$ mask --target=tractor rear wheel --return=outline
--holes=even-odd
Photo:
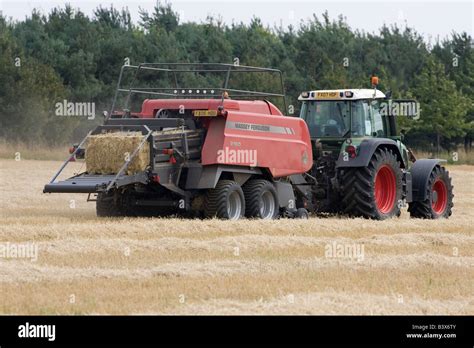
[[[443,167],[439,166],[435,166],[430,175],[426,188],[426,199],[423,201],[414,201],[410,203],[408,210],[410,213],[410,217],[417,218],[434,219],[443,218],[447,218],[452,214],[453,200],[453,187],[451,183],[451,179],[449,176],[449,172]]]
[[[241,186],[233,180],[220,180],[214,189],[209,189],[205,198],[204,205],[204,215],[209,218],[216,217],[222,219],[236,220],[244,216],[245,210],[245,201],[243,192]]]
[[[256,179],[248,181],[243,187],[243,190],[245,198],[246,207],[245,216],[249,218],[274,219],[278,217],[279,211],[278,197],[274,185],[269,181],[261,179]]]
[[[357,216],[381,220],[400,215],[400,204],[402,196],[402,172],[400,168],[400,163],[396,156],[390,149],[378,148],[374,153],[367,167],[345,169],[342,179],[342,196],[343,212],[352,216]]]

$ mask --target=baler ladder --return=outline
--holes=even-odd
[[[82,146],[90,135],[91,135],[92,131],[89,131],[87,135],[85,137],[75,149],[73,153],[67,158],[58,171],[49,182],[51,184],[53,184],[56,179],[61,173],[65,168],[67,165],[76,154],[77,152]]]

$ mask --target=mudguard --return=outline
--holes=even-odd
[[[412,178],[413,201],[423,201],[427,198],[426,195],[426,188],[431,173],[435,167],[435,166],[439,165],[442,160],[438,159],[419,159],[411,167],[410,171]]]
[[[336,168],[353,167],[364,167],[368,166],[373,154],[378,147],[382,145],[389,148],[393,150],[400,162],[402,168],[406,168],[406,164],[404,160],[397,145],[397,142],[391,139],[381,138],[372,138],[363,140],[358,147],[358,152],[355,158],[349,158],[345,162],[343,153],[340,153],[338,159],[336,163]]]
[[[251,175],[261,175],[263,171],[259,168],[255,168],[239,166],[221,165],[214,165],[202,166],[201,164],[190,166],[185,187],[186,190],[193,189],[204,189],[215,188],[221,176],[221,174],[225,172],[232,173],[234,179],[242,186]]]

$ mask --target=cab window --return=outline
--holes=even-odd
[[[308,101],[303,104],[301,111],[300,117],[306,121],[312,137],[339,137],[343,136],[348,132],[350,124],[350,102],[346,101]]]
[[[368,102],[364,100],[360,100],[353,103],[352,114],[352,136],[370,136],[372,133],[372,120],[371,113],[369,110],[369,106]]]
[[[373,131],[373,135],[377,137],[385,137],[386,135],[384,128],[384,124],[382,116],[380,112],[380,105],[379,101],[373,101],[371,104],[371,112],[373,116],[374,127]]]

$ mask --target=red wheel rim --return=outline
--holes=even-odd
[[[375,180],[375,201],[378,209],[381,213],[385,214],[390,212],[393,208],[395,203],[396,191],[396,179],[395,174],[390,166],[386,165],[382,165],[379,169],[376,175]]]
[[[432,192],[433,192],[432,197],[432,208],[435,213],[439,215],[443,213],[444,213],[445,210],[447,205],[447,191],[446,184],[441,179],[437,179],[433,185]]]

